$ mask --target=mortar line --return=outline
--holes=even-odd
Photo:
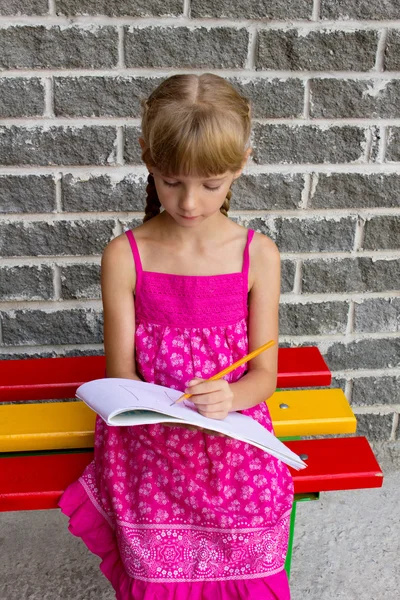
[[[54,177],[55,185],[55,195],[56,213],[62,214],[63,210],[62,197],[62,173],[58,172],[59,173],[56,173]]]
[[[44,83],[44,107],[43,118],[47,119],[51,119],[55,118],[54,105],[54,81],[52,77],[46,77],[43,79]]]
[[[48,6],[49,12],[47,13],[51,16],[53,16],[57,17],[56,8],[56,0],[49,0],[48,2]]]
[[[0,28],[7,28],[11,26],[60,26],[66,28],[79,27],[83,28],[113,26],[131,26],[140,29],[148,27],[178,27],[183,26],[193,29],[204,27],[208,29],[219,27],[238,29],[258,24],[263,29],[280,29],[286,31],[292,29],[300,29],[304,31],[352,31],[356,30],[365,31],[382,31],[382,29],[400,29],[400,19],[388,20],[358,20],[354,19],[342,20],[338,19],[330,20],[304,20],[298,19],[285,20],[273,19],[264,21],[259,19],[239,19],[224,17],[206,17],[190,18],[186,15],[161,17],[155,16],[151,17],[125,16],[120,17],[101,15],[75,15],[72,21],[70,16],[46,14],[48,15],[0,15]]]
[[[301,295],[302,293],[302,271],[303,261],[298,259],[295,263],[295,272],[293,289],[293,293],[296,294]]]
[[[394,412],[393,416],[392,429],[389,439],[389,441],[395,441],[397,438],[396,433],[397,435],[397,430],[399,426],[399,414],[398,412]]]
[[[183,3],[183,17],[191,18],[191,0],[184,0]]]
[[[275,163],[253,164],[246,167],[246,175],[279,174],[290,176],[297,174],[323,174],[334,175],[344,174],[385,175],[399,175],[400,166],[400,162],[372,163],[304,163],[281,164]],[[53,174],[59,171],[65,174],[72,174],[75,178],[86,177],[90,175],[108,175],[113,181],[119,181],[128,176],[136,180],[147,176],[144,165],[138,164],[130,164],[122,167],[111,165],[70,165],[66,166],[60,165],[20,165],[0,166],[0,175],[16,175],[21,176],[34,174],[39,175]]]
[[[301,201],[299,205],[299,209],[306,210],[307,210],[311,192],[311,188],[313,175],[310,173],[305,173],[303,177],[304,185],[304,186],[301,193]]]
[[[121,69],[125,69],[126,66],[125,61],[125,50],[124,46],[125,40],[125,35],[124,28],[125,27],[122,26],[118,27],[118,61],[117,68]]]
[[[14,117],[3,118],[1,122],[3,127],[14,126],[24,127],[29,130],[39,127],[72,127],[79,129],[86,126],[99,127],[105,127],[122,125],[127,126],[139,127],[141,120],[140,116],[134,117],[124,116],[126,117],[79,117],[73,118],[65,116],[57,116],[57,118],[33,117]],[[378,120],[371,118],[306,118],[302,116],[301,118],[293,117],[266,118],[254,117],[251,121],[260,125],[296,127],[313,126],[323,131],[335,127],[355,127],[367,130],[378,125],[383,126],[387,126],[400,127],[400,118],[382,118]]]
[[[249,34],[248,51],[245,66],[248,69],[254,71],[255,67],[256,60],[257,44],[257,40],[258,32],[256,26],[251,26],[253,27],[249,27]]]
[[[360,214],[359,215],[356,222],[355,233],[354,239],[353,252],[358,254],[358,251],[363,249],[363,246],[362,246],[364,238],[365,219],[361,217],[368,215],[364,215]]]
[[[311,90],[310,79],[306,79],[304,83],[304,98],[303,113],[303,117],[306,122],[310,121],[311,99]]]
[[[61,283],[61,269],[59,265],[55,264],[54,263],[53,272],[53,281],[54,297],[54,301],[58,301],[62,300]]]
[[[353,300],[350,300],[349,304],[348,315],[347,323],[346,327],[345,336],[347,338],[351,336],[354,332],[355,310],[355,304]]]
[[[387,147],[388,136],[387,135],[387,127],[385,126],[380,126],[379,128],[379,132],[380,138],[377,158],[377,162],[383,163],[385,162],[385,158]]]
[[[1,78],[29,78],[41,76],[49,76],[70,78],[85,77],[105,77],[116,78],[122,75],[134,77],[150,78],[159,77],[166,77],[173,74],[188,73],[201,74],[205,69],[183,67],[179,69],[175,67],[127,67],[123,69],[117,67],[110,69],[105,68],[91,69],[82,68],[70,69],[44,68],[10,69],[1,72]],[[392,80],[400,80],[400,71],[386,71],[382,72],[366,71],[314,71],[266,70],[255,71],[243,68],[215,68],[209,67],[208,72],[217,74],[223,77],[242,77],[256,79],[297,79],[303,81],[309,79],[339,79],[355,81]]]
[[[352,393],[353,389],[353,379],[352,381],[351,379],[346,381],[344,393],[348,402],[351,404]]]
[[[378,72],[383,72],[384,70],[385,55],[386,45],[388,33],[388,29],[384,28],[381,32],[378,42],[377,48],[375,65],[374,70]]]
[[[319,21],[320,19],[320,14],[321,0],[314,0],[312,14],[312,20],[315,21]]]

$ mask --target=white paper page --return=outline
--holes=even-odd
[[[130,380],[113,378],[90,381],[77,388],[76,396],[81,399],[100,415],[110,425],[143,425],[161,422],[183,421],[189,424],[216,431],[237,439],[248,442],[268,452],[294,468],[298,470],[306,467],[304,462],[284,444],[257,422],[249,417],[236,412],[230,414],[223,420],[210,419],[198,413],[193,404],[188,400],[172,406],[173,402],[181,396],[182,392],[161,386]]]

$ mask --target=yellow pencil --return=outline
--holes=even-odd
[[[220,372],[211,377],[206,381],[211,381],[215,380],[220,379],[240,366],[245,363],[249,361],[271,347],[275,344],[274,340],[270,340],[270,341],[260,347],[237,361],[231,365]],[[184,394],[173,403],[173,404],[177,403],[186,398],[190,398],[193,394]]]

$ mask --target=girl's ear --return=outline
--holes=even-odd
[[[144,150],[146,146],[145,142],[143,138],[139,137],[139,143],[141,147],[142,150]]]

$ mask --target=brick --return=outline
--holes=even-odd
[[[278,30],[266,29],[259,32],[257,37],[256,66],[257,70],[279,70],[344,71],[366,71],[374,68],[378,37],[377,31],[357,31],[353,32],[339,31],[310,31],[304,35],[293,29],[287,30]]]
[[[384,66],[385,70],[390,71],[398,71],[400,68],[400,31],[396,30],[390,30],[388,34],[384,58]]]
[[[319,260],[304,260],[302,271],[302,293],[332,293],[355,292],[377,292],[395,290],[400,279],[400,259],[382,260],[375,260],[366,257],[354,258]]]
[[[364,155],[365,134],[363,128],[351,126],[333,126],[327,129],[323,129],[315,126],[268,125],[256,123],[253,129],[253,159],[257,164],[270,163],[296,164],[311,163],[345,163],[359,160]]]
[[[400,176],[396,174],[369,174],[345,173],[328,174],[319,174],[315,188],[308,203],[308,208],[350,209],[355,208],[376,208],[380,207],[391,208],[400,207]]]
[[[124,158],[125,162],[136,165],[144,165],[141,157],[141,148],[139,142],[139,138],[141,134],[141,129],[138,127],[130,127],[126,126],[124,130],[125,134],[124,153]]]
[[[392,298],[388,299],[380,298],[374,298],[370,299],[365,299],[361,302],[355,302],[354,331],[359,332],[377,333],[384,332],[396,332],[400,331],[400,298]]]
[[[393,414],[380,415],[372,414],[363,414],[361,415],[357,415],[357,435],[367,437],[369,441],[389,440],[391,434],[393,423]]]
[[[400,216],[393,215],[395,216],[377,216],[365,222],[363,249],[371,250],[388,249],[395,249],[400,248]]]
[[[43,15],[48,14],[49,10],[49,5],[48,0],[13,0],[11,3],[10,0],[0,0],[0,15]]]
[[[12,118],[23,117],[42,116],[45,108],[44,99],[44,86],[42,81],[37,78],[21,79],[23,78],[7,79],[0,80],[0,118]]]
[[[184,27],[151,27],[139,29],[131,28],[126,29],[125,41],[126,67],[174,67],[178,64],[182,68],[244,68],[246,62],[249,37],[248,31],[243,28],[239,29],[218,27],[207,29],[203,27],[192,29]]]
[[[289,293],[293,291],[296,266],[294,262],[289,260],[281,260],[281,293]]]
[[[388,141],[386,155],[386,161],[400,161],[400,128],[396,127],[389,127],[388,130]]]
[[[345,333],[348,318],[349,306],[348,302],[320,302],[322,303],[292,304],[280,304],[279,316],[280,330],[280,335],[308,335],[331,334]]]
[[[23,300],[46,300],[53,299],[54,295],[53,288],[53,272],[51,268],[45,265],[40,266],[27,266],[5,267],[0,268],[0,300],[4,301]]]
[[[139,118],[141,114],[141,101],[147,98],[155,87],[159,85],[164,78],[126,77],[83,77],[55,77],[54,82],[54,110],[56,116],[93,117],[126,117]]]
[[[100,278],[100,265],[96,264],[77,264],[75,265],[62,266],[60,269],[61,275],[61,297],[64,299],[97,299],[101,298]]]
[[[145,176],[141,177],[136,177],[129,175],[118,181],[114,181],[109,175],[102,175],[98,176],[92,175],[87,179],[76,178],[71,174],[67,174],[62,177],[62,207],[65,212],[82,212],[91,211],[96,212],[119,211],[143,211],[145,206],[147,178]]]
[[[336,342],[332,344],[324,355],[326,361],[332,371],[339,370],[365,369],[395,368],[400,366],[400,339],[392,337],[385,339],[364,339],[346,344],[340,342]]]
[[[291,210],[298,209],[301,201],[301,196],[304,185],[303,175],[294,174],[288,175],[274,174],[262,174],[258,175],[243,175],[234,182],[232,189],[231,209],[236,210],[244,210],[248,209],[261,210],[277,210],[284,209]]]
[[[296,79],[266,79],[242,80],[234,78],[229,80],[239,91],[243,95],[251,101],[252,111],[252,117],[257,118],[289,118],[302,117],[304,109],[304,83]]]
[[[337,221],[333,220],[317,218],[312,219],[276,218],[272,223],[267,219],[259,217],[248,220],[246,226],[270,236],[276,243],[281,252],[319,252],[348,251],[353,248],[355,231],[355,217],[346,217]]]
[[[51,223],[38,221],[18,223],[0,224],[0,256],[56,256],[97,255],[101,254],[106,244],[114,237],[113,232],[115,221],[110,219],[102,221],[55,221]]]
[[[115,127],[87,126],[76,128],[67,126],[63,127],[52,126],[47,128],[37,126],[30,128],[13,126],[9,127],[0,127],[0,165],[107,165],[115,161],[115,151],[116,131]]]
[[[311,94],[310,111],[310,117],[335,118],[400,118],[400,80],[382,80],[358,81],[335,79],[313,79],[310,85]]]
[[[62,68],[111,68],[116,66],[118,61],[118,34],[116,28],[95,26],[91,28],[74,26],[63,28],[56,26],[47,28],[43,26],[13,26],[8,28],[0,29],[0,68],[7,69]]]
[[[118,219],[123,231],[127,231],[128,229],[132,229],[132,230],[142,225],[143,223],[143,217],[136,216],[138,217],[133,217],[129,219]]]
[[[400,377],[382,376],[384,377],[369,377],[355,378],[353,381],[351,399],[351,406],[373,406],[379,404],[389,405],[400,403]]]
[[[292,0],[289,2],[283,2],[280,0],[247,0],[245,3],[237,0],[191,0],[191,15],[193,18],[212,17],[228,17],[244,19],[311,19],[312,13],[312,0]]]
[[[51,312],[36,310],[17,310],[2,314],[2,322],[3,344],[7,346],[39,345],[52,344],[58,345],[67,344],[89,344],[102,342],[102,315],[100,311],[79,309],[61,310]]]
[[[120,16],[135,16],[139,17],[154,16],[178,16],[183,14],[183,0],[134,0],[119,0],[115,3],[108,0],[57,0],[57,14],[70,16],[83,15],[104,15],[117,17]]]
[[[44,213],[55,212],[56,208],[55,191],[55,182],[53,176],[49,175],[26,175],[22,176],[16,175],[0,175],[0,213]]]
[[[398,0],[382,0],[378,2],[372,2],[369,0],[321,0],[321,6],[320,13],[322,19],[358,19],[375,20],[396,19],[400,19],[400,5]]]

